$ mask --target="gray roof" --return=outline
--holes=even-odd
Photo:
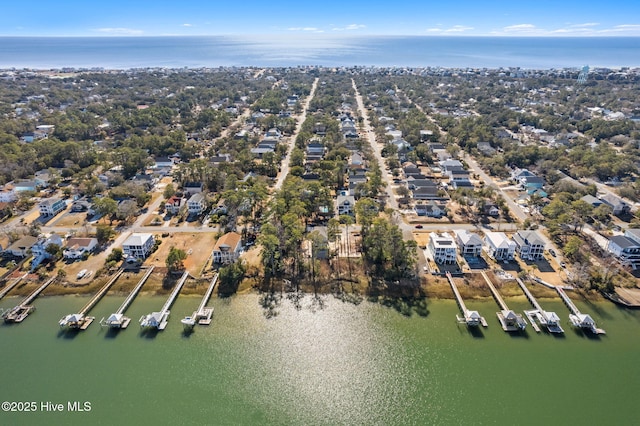
[[[621,248],[623,249],[635,247],[638,247],[638,243],[627,237],[623,236],[613,236],[610,238],[610,242],[615,244]]]
[[[515,241],[521,245],[530,245],[528,246],[539,245],[544,246],[545,244],[544,242],[535,231],[520,230],[515,233],[513,237],[514,241]]]

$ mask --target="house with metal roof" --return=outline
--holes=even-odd
[[[535,231],[521,230],[514,233],[513,240],[516,245],[516,253],[524,260],[537,260],[543,257],[545,243]]]
[[[151,252],[155,243],[155,239],[152,234],[144,233],[134,233],[125,240],[122,247],[124,254],[131,258],[146,259]]]

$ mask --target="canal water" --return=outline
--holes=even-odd
[[[37,311],[21,324],[0,326],[0,401],[37,402],[38,412],[0,412],[0,424],[119,424],[303,425],[545,424],[637,424],[637,399],[640,389],[640,312],[621,309],[609,303],[576,304],[592,316],[608,334],[596,339],[574,331],[568,323],[568,310],[558,301],[541,301],[544,308],[558,313],[567,332],[561,337],[532,331],[517,337],[502,332],[495,316],[498,307],[492,302],[470,302],[468,308],[479,310],[487,319],[490,327],[475,334],[455,322],[456,306],[453,301],[430,301],[427,316],[399,314],[395,309],[364,301],[357,305],[326,296],[318,299],[308,295],[297,301],[285,298],[268,304],[256,294],[211,301],[216,309],[211,327],[198,326],[190,336],[184,335],[179,320],[197,308],[199,297],[178,297],[166,330],[156,334],[141,334],[137,318],[161,307],[165,298],[144,296],[135,300],[127,314],[133,318],[129,329],[110,335],[96,322],[82,333],[62,333],[56,322],[63,316],[81,309],[87,297],[50,297],[36,300]],[[116,310],[124,298],[107,296],[92,311],[98,320]],[[519,312],[530,306],[523,300],[506,300]],[[0,301],[0,308],[12,307],[19,299],[11,298]],[[64,405],[62,412],[47,411],[48,403]],[[69,411],[80,406],[86,411]]]

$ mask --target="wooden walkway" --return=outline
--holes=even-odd
[[[565,304],[571,312],[569,316],[570,320],[574,326],[582,328],[590,331],[595,334],[607,334],[604,330],[597,327],[595,322],[589,315],[581,313],[579,309],[575,305],[565,292],[563,288],[559,287],[556,287],[556,290]]]
[[[516,281],[523,291],[529,301],[535,309],[533,310],[525,311],[525,314],[530,321],[534,329],[538,332],[540,331],[535,322],[536,319],[549,330],[547,331],[554,333],[563,333],[564,331],[559,323],[559,318],[555,312],[548,312],[542,309],[538,302],[520,278],[516,278]]]
[[[19,277],[14,279],[12,282],[7,284],[0,292],[0,299],[1,299],[20,283],[23,279],[27,277],[28,273],[25,273],[25,274]]]
[[[95,320],[95,317],[87,316],[90,311],[101,299],[122,274],[125,271],[121,268],[110,279],[89,301],[78,313],[66,315],[59,322],[60,327],[66,327],[66,326],[83,330],[87,329],[91,323]]]
[[[124,329],[129,325],[131,318],[124,316],[124,313],[128,308],[135,298],[146,281],[154,270],[154,266],[150,266],[146,272],[115,313],[111,314],[106,320],[103,317],[99,323],[103,326],[107,326],[113,328],[119,328]]]
[[[457,316],[457,320],[461,323],[465,323],[469,326],[476,326],[481,325],[488,328],[488,324],[484,318],[476,311],[472,311],[468,310],[462,298],[456,285],[450,272],[447,271],[446,274],[451,287],[457,302],[462,312],[463,317]]]
[[[170,314],[170,308],[180,292],[189,275],[188,271],[185,271],[176,285],[174,289],[160,311],[149,314],[140,318],[141,327],[157,328],[159,330],[164,330],[168,323],[168,318]]]
[[[29,314],[35,310],[35,307],[31,305],[31,304],[46,287],[47,287],[57,278],[54,276],[49,279],[38,288],[25,298],[20,304],[8,311],[4,312],[2,316],[5,322],[18,323],[23,321]]]
[[[217,283],[218,278],[218,274],[215,274],[197,310],[193,313],[191,317],[186,317],[183,319],[181,321],[186,330],[191,329],[195,326],[196,322],[201,325],[209,325],[211,322],[211,318],[213,314],[213,307],[207,307],[206,305],[210,299],[213,292]]]
[[[483,270],[481,274],[485,280],[494,298],[502,311],[496,313],[503,330],[508,331],[520,331],[525,329],[526,325],[526,321],[520,314],[516,314],[513,310],[510,310],[505,302],[489,278]]]

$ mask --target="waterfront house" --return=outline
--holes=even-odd
[[[461,255],[464,257],[479,257],[481,254],[483,243],[482,239],[478,235],[467,230],[454,230],[455,237],[457,245]]]
[[[13,183],[13,190],[17,193],[27,191],[35,192],[38,191],[38,186],[35,180],[24,180]]]
[[[219,264],[227,264],[235,262],[238,258],[241,252],[241,235],[235,232],[229,232],[218,239],[213,249],[212,258],[213,256],[213,262]]]
[[[66,204],[64,200],[60,199],[52,198],[50,199],[46,199],[42,201],[39,205],[39,211],[42,216],[54,216],[58,214],[58,213],[66,208]]]
[[[33,236],[27,235],[12,243],[3,251],[3,255],[8,256],[19,257],[23,258],[29,255],[31,248],[38,242],[38,238]]]
[[[524,260],[538,260],[543,257],[544,249],[544,242],[540,237],[536,231],[519,230],[514,234],[513,239],[516,245],[516,253]]]
[[[485,232],[484,245],[485,250],[490,257],[497,261],[506,261],[513,260],[515,255],[516,243],[511,240],[502,232],[490,232]]]
[[[97,247],[98,243],[97,238],[71,238],[67,240],[63,253],[63,257],[70,260],[79,259],[83,257],[86,253],[90,253]]]
[[[457,253],[457,247],[454,239],[449,234],[443,233],[429,233],[429,240],[427,246],[427,250],[433,260],[438,264],[452,264],[456,263]]]
[[[122,247],[124,254],[132,258],[146,259],[151,252],[155,243],[155,239],[152,234],[140,233],[134,233],[125,240]]]
[[[201,214],[204,210],[206,206],[206,201],[205,196],[201,193],[194,193],[187,202],[188,211],[190,215],[197,215]]]
[[[640,244],[633,239],[623,235],[610,237],[607,247],[607,251],[613,254],[616,258],[623,266],[630,267],[634,270],[640,268]]]

